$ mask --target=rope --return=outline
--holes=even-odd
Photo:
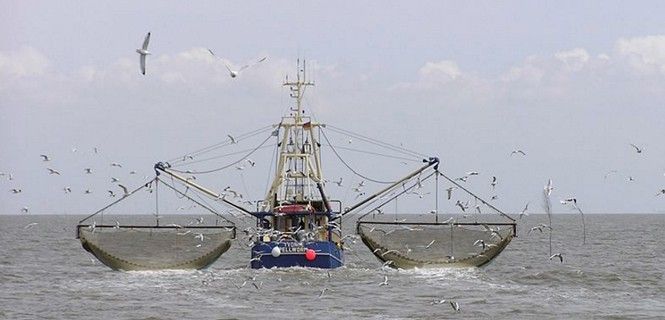
[[[343,159],[332,145],[324,131],[325,130],[321,130],[321,133],[333,152],[342,163],[352,172],[358,176],[369,181],[382,184],[391,184],[396,182],[394,181],[384,181],[373,179],[361,174],[349,166],[347,162]]]
[[[231,221],[215,211],[209,206],[206,205],[201,203],[182,192],[176,188],[168,184],[162,180],[161,179],[157,179],[157,180],[177,193],[207,210],[213,214],[218,216],[223,219],[232,224],[235,225],[235,223]],[[198,193],[194,193],[197,195],[198,197]],[[203,199],[200,200],[204,201]]]
[[[231,139],[225,139],[224,141],[214,144],[213,145],[196,150],[191,153],[184,154],[184,155],[167,160],[169,162],[177,163],[186,161],[186,156],[193,156],[198,155],[209,152],[222,147],[232,144]],[[264,127],[263,127],[237,136],[236,141],[240,141],[254,136],[259,134],[273,127],[273,125],[269,125]]]
[[[270,135],[258,146],[250,151],[250,152],[236,161],[225,166],[218,168],[209,170],[201,171],[192,171],[190,170],[184,171],[171,168],[172,171],[180,173],[191,174],[205,174],[220,171],[228,168],[239,163],[244,160],[262,147],[273,135]]]
[[[421,162],[420,157],[419,159],[409,158],[402,157],[385,154],[357,149],[346,147],[341,146],[337,146],[336,148],[361,153],[374,155],[381,156],[388,158],[416,162]],[[324,146],[333,147],[330,145],[326,144],[322,145]]]
[[[456,186],[474,197],[482,203],[494,210],[502,216],[503,216],[513,222],[515,222],[515,219],[504,213],[492,205],[473,193],[456,182],[452,179],[440,172],[437,173]]]
[[[246,149],[221,155],[203,159],[199,159],[195,161],[191,161],[186,163],[182,163],[175,165],[172,164],[172,168],[175,167],[179,167],[187,165],[191,165],[207,161],[214,160],[227,157],[234,155],[245,153],[245,152],[253,150],[253,148],[250,148]],[[260,148],[261,149],[271,147],[275,145],[276,144],[270,144],[272,145],[267,145]]]
[[[339,133],[349,135],[353,137],[357,138],[363,141],[377,145],[400,153],[418,157],[419,158],[427,158],[428,156],[424,154],[414,151],[405,148],[400,146],[396,146],[373,138],[362,135],[340,128],[336,127],[332,125],[327,125],[331,130]]]

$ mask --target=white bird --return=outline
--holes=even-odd
[[[254,167],[256,163],[256,162],[251,159],[248,158],[248,159],[245,160],[250,164],[251,167]]]
[[[388,285],[388,277],[384,275],[384,281],[380,283],[379,282],[379,286]]]
[[[456,312],[460,312],[460,308],[459,303],[456,302],[451,300],[452,301],[449,301],[450,304],[454,311],[455,310]]]
[[[23,206],[25,207],[21,208],[21,212],[23,213],[27,213],[29,212],[29,208],[27,206]]]
[[[129,195],[129,191],[128,191],[127,187],[123,186],[125,185],[119,184],[117,185],[123,190],[124,196],[128,196]]]
[[[554,189],[553,184],[551,179],[549,179],[547,184],[544,188],[544,189],[548,196],[551,195],[552,190]]]
[[[326,292],[327,288],[323,288],[320,293],[319,292],[318,298],[321,298],[324,294]]]
[[[483,250],[485,250],[486,246],[487,246],[484,240],[480,239],[478,240],[476,240],[473,245],[476,246],[482,246]]]
[[[86,174],[92,174],[92,169],[90,168],[85,168],[84,170]]]
[[[72,192],[71,188],[66,186],[66,187],[63,188],[64,192],[66,193],[70,193]]]
[[[21,191],[23,190],[14,188],[10,190],[12,193],[17,194],[23,192]]]
[[[60,173],[58,171],[51,168],[47,168],[47,169],[51,175],[53,174],[60,175]]]
[[[122,165],[118,163],[114,162],[110,164],[111,166],[116,167],[122,168]]]
[[[195,238],[201,240],[199,241],[204,241],[204,235],[201,233],[197,233],[199,234],[196,234]]]
[[[657,196],[661,195],[665,195],[665,189],[661,189],[656,195]]]
[[[470,171],[465,174],[468,176],[480,175],[479,174],[479,173],[475,171]]]
[[[41,159],[44,161],[50,161],[51,159],[48,155],[42,154],[39,156],[43,158]]]
[[[25,226],[24,225],[24,229],[28,229],[37,225],[39,224],[35,222],[31,222],[33,223],[30,223]]]
[[[636,152],[638,153],[642,153],[643,150],[634,144],[631,143],[630,145],[635,148]]]
[[[529,202],[527,202],[524,208],[519,214],[519,219],[521,219],[524,215],[528,216],[527,210],[528,208]]]
[[[262,57],[255,62],[243,65],[237,70],[232,70],[230,66],[225,61],[225,66],[229,72],[231,78],[236,78],[239,74],[242,71],[259,63],[264,61],[268,58],[266,57]],[[212,55],[218,58],[211,49],[208,49],[211,55]]]
[[[494,190],[497,184],[497,179],[495,175],[494,177],[493,175],[492,180],[491,184],[490,184],[493,190]]]
[[[344,178],[340,177],[339,181],[334,181],[334,182],[338,187],[342,187],[343,186],[342,182],[343,184],[343,179]]]
[[[114,192],[111,190],[107,190],[107,193],[108,191],[110,197],[114,197],[116,196]]]
[[[562,253],[557,253],[552,255],[551,255],[549,259],[550,260],[551,260],[556,257],[559,258],[561,263],[563,263],[563,257]]]
[[[140,70],[143,75],[145,75],[146,71],[145,64],[146,56],[151,54],[152,53],[148,51],[148,47],[151,34],[149,31],[145,37],[142,47],[138,49],[136,49],[136,52],[139,53],[140,57]],[[95,153],[97,153],[96,148],[95,149]]]
[[[435,242],[437,240],[432,240],[429,244],[425,246],[425,249],[429,249]]]
[[[92,190],[88,189],[87,188],[84,192],[84,194],[91,194],[92,192]]]
[[[120,181],[120,180],[114,177],[111,177],[111,183],[115,183]]]
[[[133,174],[132,175],[137,173],[137,172],[133,170],[129,172],[129,174]]]
[[[233,135],[227,134],[227,136],[230,140],[232,145],[233,144],[237,144],[237,143],[236,139],[232,136]]]

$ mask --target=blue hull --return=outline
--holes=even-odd
[[[251,267],[254,269],[280,267],[302,267],[325,268],[325,269],[336,268],[343,266],[343,251],[339,249],[335,243],[327,241],[320,241],[308,242],[303,244],[293,241],[284,241],[282,242],[273,242],[261,243],[252,247],[252,255]],[[316,254],[313,260],[310,261],[306,259],[304,251],[308,249],[314,250]],[[279,246],[280,250],[279,256],[275,257],[272,255],[272,251],[275,246]]]

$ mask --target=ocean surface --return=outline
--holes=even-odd
[[[101,264],[82,248],[75,236],[75,227],[80,216],[52,215],[0,215],[0,319],[425,319],[665,319],[665,242],[663,238],[665,215],[586,215],[587,239],[583,246],[579,216],[566,214],[553,216],[553,252],[563,252],[564,262],[549,260],[548,233],[534,232],[527,234],[529,228],[545,221],[545,216],[532,215],[520,220],[518,235],[499,257],[486,267],[466,269],[383,270],[379,262],[359,240],[346,251],[346,266],[332,271],[300,268],[248,270],[249,249],[238,240],[219,260],[205,270],[185,271],[117,272]],[[442,298],[459,302],[460,309],[457,313],[449,304],[432,304]],[[388,276],[388,286],[380,286],[384,276]]]

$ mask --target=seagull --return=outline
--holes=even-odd
[[[242,71],[259,63],[264,61],[268,58],[266,57],[262,57],[255,62],[241,66],[238,70],[232,70],[229,65],[225,61],[225,66],[229,72],[231,78],[236,78],[239,74]],[[217,57],[211,49],[208,49],[211,55]]]
[[[41,154],[40,157],[42,157],[42,160],[45,161],[49,161],[52,159],[47,155]]]
[[[458,199],[455,205],[461,208],[462,211],[465,212],[466,208]]]
[[[661,195],[665,195],[665,189],[661,189],[656,195],[657,196]]]
[[[256,162],[251,159],[248,158],[248,159],[245,160],[250,164],[251,167],[254,167],[256,163]]]
[[[140,54],[140,69],[142,74],[145,75],[145,62],[146,56],[151,54],[152,53],[148,51],[148,46],[151,34],[152,33],[148,32],[145,37],[142,47],[140,49],[136,49],[136,52]],[[95,149],[95,154],[96,152],[96,147]]]
[[[524,156],[527,154],[523,151],[519,149],[516,150],[514,150],[511,152],[511,156],[515,154],[520,154]]]
[[[111,177],[111,183],[115,183],[120,181],[120,180],[114,177]]]
[[[129,174],[133,174],[132,175],[137,173],[137,172],[133,170],[129,172]]]
[[[549,178],[548,183],[544,188],[544,189],[548,196],[551,195],[552,190],[554,189],[553,184],[551,178],[550,180]]]
[[[392,260],[388,260],[386,261],[382,264],[381,268],[388,267],[394,263],[394,261]]]
[[[232,145],[233,144],[237,144],[237,143],[236,139],[232,136],[233,135],[227,134],[227,136],[230,140]]]
[[[118,163],[114,162],[110,164],[111,166],[116,167],[122,168],[122,165]]]
[[[483,250],[485,250],[486,246],[487,246],[484,240],[480,239],[474,242],[473,246],[482,246]]]
[[[92,190],[88,189],[87,188],[84,192],[84,194],[91,194],[92,192]]]
[[[524,208],[519,214],[519,219],[521,219],[524,215],[528,216],[527,210],[528,208],[529,202],[527,202]]]
[[[254,281],[252,284],[257,290],[260,290],[261,286],[262,286],[263,282],[261,282],[257,285]]]
[[[343,183],[343,179],[344,178],[340,177],[339,181],[334,181],[334,182],[338,187],[342,187],[343,186],[342,181]]]
[[[465,174],[468,176],[480,175],[479,174],[479,173],[475,171],[470,171]]]
[[[85,168],[84,170],[86,174],[92,174],[92,169],[90,168]]]
[[[24,225],[24,229],[28,229],[37,225],[39,224],[35,222],[31,222],[33,223],[30,223],[25,226]]]
[[[455,187],[450,187],[446,189],[447,193],[447,199],[449,200],[451,199],[452,191],[457,188]]]
[[[321,298],[324,294],[326,292],[327,288],[323,288],[320,293],[319,292],[318,298]]]
[[[129,195],[129,191],[128,190],[124,185],[120,184],[117,185],[123,190],[124,196],[128,196]]]
[[[429,249],[435,242],[437,240],[432,240],[429,244],[425,246],[425,249]]]
[[[455,180],[459,181],[466,182],[468,178],[468,176],[462,176],[464,177],[460,177],[453,180]]]
[[[67,187],[67,186],[63,188],[64,192],[66,193],[70,193],[72,192],[70,187]]]
[[[556,257],[558,257],[559,258],[561,263],[563,263],[563,257],[562,253],[558,253],[551,255],[549,259],[550,260],[551,260]]]
[[[195,238],[201,240],[199,241],[204,241],[204,235],[201,233],[197,233],[195,237]]]
[[[47,168],[47,169],[49,172],[49,174],[53,174],[60,175],[60,173],[58,171],[51,168]]]
[[[635,149],[637,153],[642,153],[643,150],[634,144],[631,143],[630,145],[634,148],[635,148]]]
[[[20,189],[16,189],[14,188],[10,190],[12,193],[17,194],[22,192],[22,190]]]
[[[110,197],[114,197],[116,196],[114,192],[111,190],[107,190],[107,193],[108,191]]]
[[[456,312],[460,312],[460,308],[459,303],[456,302],[451,300],[452,301],[449,301],[450,304],[454,311],[455,310]]]
[[[29,212],[29,208],[27,206],[23,206],[25,207],[21,208],[21,212],[23,213],[27,213]]]
[[[490,184],[493,190],[494,190],[497,184],[497,179],[495,175],[494,177],[493,175],[492,180],[491,184]]]
[[[384,281],[380,283],[379,282],[379,286],[388,285],[388,278],[385,274],[384,276]]]

